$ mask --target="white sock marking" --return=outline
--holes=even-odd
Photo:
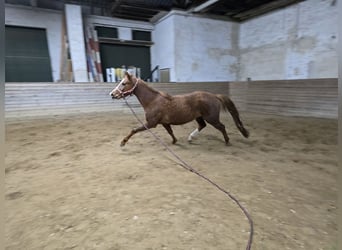
[[[192,141],[192,138],[196,136],[199,132],[198,128],[197,128],[189,135],[188,140],[188,141]]]

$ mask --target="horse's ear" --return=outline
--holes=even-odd
[[[126,70],[125,72],[125,76],[129,79],[127,80],[131,81],[131,74],[129,74]]]

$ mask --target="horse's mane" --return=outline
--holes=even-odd
[[[156,91],[160,93],[158,94],[160,94],[167,99],[170,100],[172,99],[172,96],[169,94],[165,92],[159,91]]]
[[[172,96],[170,94],[160,91],[157,90],[148,85],[147,83],[140,79],[141,82],[150,90],[154,93],[159,94],[165,98],[169,100],[173,99],[172,98]]]

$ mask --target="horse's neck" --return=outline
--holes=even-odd
[[[149,86],[144,82],[141,79],[138,84],[134,93],[143,107],[145,108],[146,107],[157,98],[160,94],[160,93]]]

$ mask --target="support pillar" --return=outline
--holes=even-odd
[[[86,58],[85,41],[84,35],[83,22],[81,10],[81,6],[68,4],[65,4],[65,15],[66,21],[67,33],[69,44],[70,54],[72,62],[73,73],[74,81],[77,82],[88,82],[88,74]]]

